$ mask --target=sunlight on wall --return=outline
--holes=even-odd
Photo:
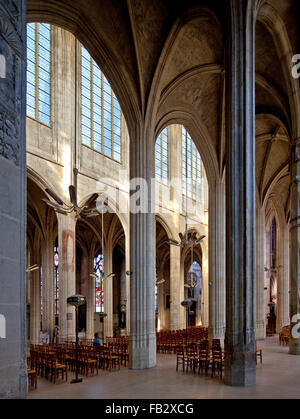
[[[205,256],[203,256],[202,265],[202,269],[204,272],[208,272],[208,258]]]

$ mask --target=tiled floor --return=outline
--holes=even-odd
[[[86,398],[121,399],[189,399],[222,398],[226,399],[235,398],[270,398],[274,399],[285,398],[300,398],[300,357],[289,355],[288,348],[279,346],[276,336],[257,346],[263,348],[263,364],[257,366],[257,386],[249,388],[234,388],[226,386],[217,378],[212,379],[201,375],[188,374],[175,371],[176,355],[157,355],[157,367],[149,370],[135,371],[124,368],[115,372],[107,372],[99,369],[99,376],[83,378],[83,383],[77,384],[71,384],[59,380],[55,385],[42,378],[38,380],[38,389],[29,391],[28,399],[41,398],[41,399],[54,398],[60,399],[69,398],[82,399]]]

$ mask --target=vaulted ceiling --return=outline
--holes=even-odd
[[[28,20],[41,20],[60,25],[74,33],[90,52],[105,73],[118,97],[127,121],[149,118],[158,132],[165,124],[173,122],[184,123],[190,132],[203,157],[208,176],[222,175],[224,169],[225,151],[224,119],[225,107],[224,61],[225,37],[225,1],[213,0],[188,0],[182,1],[164,0],[28,0]],[[262,0],[256,27],[256,165],[257,190],[261,204],[266,203],[270,194],[281,194],[286,213],[288,213],[288,164],[295,118],[295,94],[300,98],[299,83],[291,80],[290,73],[289,55],[300,53],[300,9],[299,0]]]
[[[88,252],[92,250],[96,253],[101,250],[102,234],[102,216],[100,215],[90,218],[82,218],[77,221],[76,226],[76,236],[77,244],[84,250]],[[125,234],[121,222],[116,214],[107,212],[103,216],[103,238],[104,244],[113,248],[118,247],[123,254],[125,254]]]
[[[53,209],[43,203],[42,200],[43,198],[47,198],[43,191],[32,178],[31,176],[28,176],[27,181],[27,243],[32,253],[33,253],[33,249],[40,241],[45,239],[49,231],[50,230],[54,231],[57,227],[57,218],[55,213]],[[52,238],[55,240],[55,237]]]

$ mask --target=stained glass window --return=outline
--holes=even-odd
[[[59,310],[59,257],[58,248],[56,245],[54,248],[54,297],[55,307],[54,309],[56,321],[56,326],[58,322]]]
[[[119,103],[106,78],[90,55],[82,45],[81,50],[81,140],[83,144],[121,163],[121,111]]]
[[[167,183],[168,181],[168,131],[166,127],[161,133],[158,137],[156,141],[156,179],[163,183]]]
[[[182,125],[182,187],[185,194],[186,192],[188,197],[196,199],[196,198],[201,199],[201,181],[202,173],[201,168],[202,164],[200,154],[186,129]]]
[[[50,125],[51,111],[51,97],[50,93],[51,87],[51,27],[49,24],[39,23],[29,23],[27,26],[27,115],[47,125]]]
[[[94,260],[94,271],[97,276],[97,278],[95,278],[95,312],[100,313],[100,312],[104,312],[104,280],[103,282],[104,276],[104,259],[102,254],[99,254]]]

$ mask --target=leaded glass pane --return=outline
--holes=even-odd
[[[201,158],[199,153],[195,144],[192,140],[190,136],[184,127],[182,127],[182,187],[185,194],[186,190],[189,197],[201,199]]]
[[[157,138],[156,143],[156,178],[160,181],[164,181],[162,182],[167,183],[168,179],[168,134],[167,129],[166,127]]]
[[[50,34],[51,30],[49,24],[37,23],[29,23],[27,26],[27,115],[36,119],[45,124],[50,125],[51,106],[50,105],[51,61],[51,41]]]

